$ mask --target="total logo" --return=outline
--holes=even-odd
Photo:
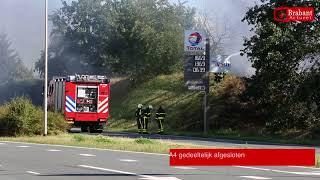
[[[192,46],[197,46],[202,40],[202,36],[199,34],[201,33],[195,32],[189,35],[189,42],[191,45]]]
[[[185,51],[193,52],[198,51],[205,51],[205,45],[204,41],[205,37],[204,37],[202,32],[198,31],[186,31],[185,34]]]

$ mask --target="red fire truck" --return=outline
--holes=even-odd
[[[106,76],[94,75],[70,75],[72,76],[60,77],[55,77],[50,81],[48,91],[48,107],[55,111],[59,111],[63,113],[66,121],[76,127],[81,127],[81,130],[85,132],[86,131],[95,132],[100,131],[101,133],[103,127],[106,123],[109,116],[110,85],[110,80]]]

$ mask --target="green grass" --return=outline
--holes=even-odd
[[[140,138],[135,139],[135,143],[140,144],[152,144],[155,142],[149,139],[140,137]]]
[[[24,142],[46,144],[53,144],[74,146],[96,148],[132,151],[139,152],[162,153],[168,153],[170,148],[208,148],[208,147],[189,144],[183,143],[174,143],[169,141],[159,140],[154,140],[142,138],[133,139],[125,138],[114,137],[100,136],[96,136],[77,134],[73,135],[67,134],[61,134],[63,135],[47,136],[34,136],[30,137],[26,136],[16,137],[0,137],[0,141],[11,141]]]
[[[136,124],[134,114],[138,104],[149,105],[153,105],[155,111],[160,104],[166,109],[168,117],[167,116],[166,126],[172,128],[172,129],[188,127],[198,124],[201,113],[201,93],[189,91],[186,90],[183,84],[184,82],[182,74],[177,73],[177,74],[159,76],[141,84],[134,88],[130,88],[129,85],[128,80],[117,81],[111,85],[111,103],[110,108],[111,116],[109,128],[113,130],[124,130],[131,131],[136,129]],[[156,123],[150,123],[150,130],[156,130]],[[188,118],[188,122],[184,120]]]
[[[81,135],[74,135],[73,138],[73,140],[77,142],[81,142],[85,141],[85,136]]]

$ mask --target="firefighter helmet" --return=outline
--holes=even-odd
[[[138,108],[142,108],[144,106],[142,104],[138,104]]]

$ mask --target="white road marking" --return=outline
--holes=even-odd
[[[58,152],[62,150],[52,149],[47,149],[47,151],[52,152]]]
[[[111,169],[104,168],[91,166],[85,165],[79,165],[79,167],[83,167],[84,168],[97,170],[111,172],[116,173],[129,175],[136,176],[140,177],[140,179],[147,180],[181,180],[175,177],[158,177],[146,175],[138,174],[136,173],[123,171]]]
[[[142,152],[131,151],[121,150],[106,149],[98,148],[94,148],[80,147],[64,145],[48,144],[31,143],[23,142],[4,141],[0,141],[3,142],[17,144],[27,144],[41,146],[47,146],[58,147],[71,148],[78,149],[95,150],[107,151],[114,152],[121,152],[126,153],[139,154],[154,155],[165,156],[169,156],[169,154],[152,153]]]
[[[31,147],[29,146],[18,146],[16,147],[24,148]]]
[[[301,175],[316,176],[320,176],[320,172],[297,172],[287,171],[275,170],[271,170],[272,172],[276,172],[290,174]]]
[[[194,170],[197,168],[183,166],[176,166],[172,168],[187,170]]]
[[[265,171],[275,172],[289,174],[301,175],[316,176],[320,176],[320,172],[316,171],[310,172],[298,172],[292,171],[276,170],[270,169],[258,168],[254,167],[242,166],[233,166],[236,167],[250,169]]]
[[[33,171],[25,171],[28,173],[36,175],[40,175],[41,174]]]
[[[120,161],[125,162],[137,162],[139,160],[127,159],[119,159]]]
[[[251,169],[264,171],[270,171],[270,169],[260,168],[255,167],[241,166],[233,166],[236,167],[242,168]]]
[[[300,168],[307,169],[316,170],[320,170],[320,168],[307,167],[303,166],[289,166],[287,167]]]
[[[93,157],[97,155],[89,154],[80,154],[78,155],[89,157]]]
[[[264,177],[256,176],[241,176],[239,177],[251,179],[263,180],[272,179],[270,178]]]
[[[175,177],[146,177],[144,178],[139,178],[142,180],[182,180]]]

